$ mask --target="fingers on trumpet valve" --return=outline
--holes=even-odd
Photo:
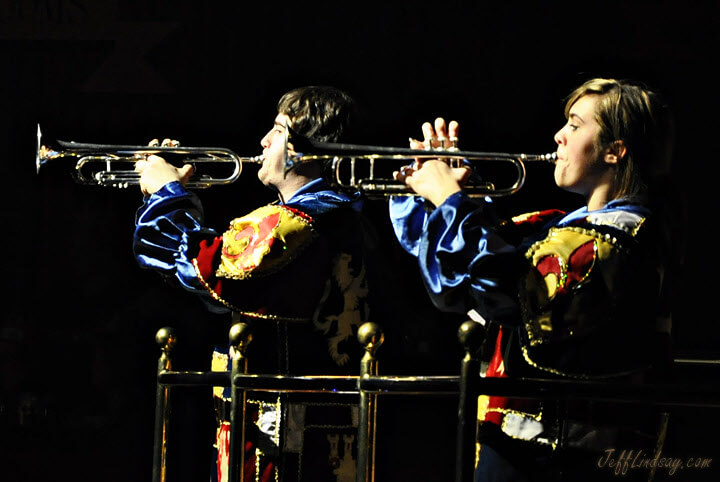
[[[422,124],[421,128],[423,136],[423,141],[419,141],[412,138],[409,139],[411,148],[430,150],[458,150],[458,136],[459,126],[458,122],[453,120],[448,123],[441,116],[435,119],[434,123],[426,122]]]
[[[437,117],[434,122],[434,126],[435,136],[437,136],[437,143],[436,148],[442,150],[458,150],[458,139],[459,123],[453,120],[448,123],[441,117]]]
[[[450,121],[448,128],[448,132],[449,136],[448,136],[450,144],[447,149],[454,150],[458,150],[458,144],[459,122],[452,120],[454,121]]]
[[[166,138],[161,142],[161,147],[177,147],[180,145],[179,141],[172,139]]]
[[[153,154],[147,153],[136,153],[134,156],[135,159],[134,168],[135,171],[141,174],[148,166],[154,163],[157,164],[158,161],[163,161],[163,158]]]
[[[458,151],[458,141],[459,123],[453,120],[448,123],[441,117],[437,117],[433,123],[427,122],[423,123],[421,127],[423,135],[423,142],[410,137],[409,142],[410,148],[417,149],[422,149],[430,151],[437,150]],[[422,166],[422,161],[419,157],[412,165],[404,166],[398,171],[393,172],[394,179],[403,181],[411,174]],[[452,159],[449,163],[454,167],[468,167],[467,160]]]
[[[165,138],[161,141],[156,138],[151,140],[148,144],[149,147],[176,147],[180,146],[180,142],[173,139]]]
[[[448,140],[447,135],[447,126],[444,118],[439,117],[434,120],[435,134],[437,137],[437,148],[441,150],[447,148],[446,144]]]
[[[137,173],[142,173],[147,166],[148,162],[158,157],[149,153],[138,152],[133,156],[136,159],[134,169]],[[163,139],[162,142],[155,138],[148,142],[148,147],[177,147],[180,145],[179,141],[167,138]]]
[[[431,150],[437,147],[438,139],[435,134],[435,131],[432,124],[429,122],[424,122],[421,127],[423,135],[423,147],[427,150]]]

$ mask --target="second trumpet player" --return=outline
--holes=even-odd
[[[482,357],[487,363],[483,377],[546,377],[631,383],[662,380],[670,363],[670,259],[668,201],[663,182],[671,157],[672,122],[669,108],[658,94],[640,83],[599,78],[583,83],[568,96],[565,106],[566,123],[553,136],[558,149],[553,175],[556,186],[577,196],[579,207],[570,213],[546,208],[501,220],[492,200],[472,199],[463,190],[470,170],[434,160],[418,161],[394,175],[413,190],[417,196],[390,199],[390,213],[397,240],[416,261],[434,305],[445,311],[465,314],[485,326],[489,339]],[[611,481],[617,476],[610,468],[598,463],[600,455],[627,450],[654,453],[662,446],[665,418],[660,409],[583,402],[480,397],[478,419],[479,458],[475,470],[475,481]],[[442,138],[457,137],[458,125],[441,120],[423,125],[424,142],[410,141],[420,149],[440,144]],[[627,477],[631,480],[648,480],[649,470],[639,468]]]

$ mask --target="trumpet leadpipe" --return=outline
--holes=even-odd
[[[526,162],[548,162],[554,164],[557,160],[557,155],[556,151],[551,153],[541,154],[520,154],[519,156],[521,161]]]

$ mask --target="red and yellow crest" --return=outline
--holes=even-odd
[[[220,278],[240,279],[270,273],[287,264],[309,242],[314,238],[315,232],[311,225],[311,219],[302,213],[286,206],[276,205],[268,205],[255,210],[247,215],[231,221],[229,228],[223,235],[221,258],[215,275]]]
[[[575,290],[581,287],[592,275],[598,264],[610,259],[616,250],[615,238],[604,236],[594,231],[575,227],[552,228],[546,238],[532,246],[526,254],[533,267],[534,276],[530,275],[526,280],[526,290],[533,301],[527,305],[532,318],[528,325],[528,330],[531,346],[553,332],[555,328],[551,320],[552,304],[554,299],[568,296]]]
[[[607,258],[615,247],[602,237],[594,233],[571,228],[559,229],[551,229],[547,238],[533,246],[527,253],[527,257],[531,259],[532,264],[545,281],[546,292],[549,300],[560,294],[564,294],[581,284],[588,276],[597,260]]]

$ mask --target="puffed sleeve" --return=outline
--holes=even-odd
[[[400,244],[407,252],[416,257],[418,257],[420,241],[427,221],[428,213],[425,208],[425,202],[423,198],[415,196],[410,196],[404,197],[394,196],[389,199],[389,210],[391,223],[397,238]]]
[[[205,295],[206,291],[198,279],[192,260],[196,255],[197,246],[203,241],[212,244],[213,240],[220,237],[216,231],[203,227],[204,217],[202,206],[197,196],[193,193],[188,191],[178,182],[171,182],[147,198],[136,214],[136,226],[133,242],[134,255],[141,268],[153,269],[168,277],[174,278],[184,288]]]
[[[391,202],[390,211],[391,219],[397,238],[406,250],[417,257],[421,274],[434,304],[441,310],[463,313],[474,309],[485,318],[501,323],[517,324],[519,320],[516,283],[522,264],[522,256],[517,247],[504,239],[492,205],[485,201],[475,201],[460,191],[451,196],[441,205],[430,212],[426,211],[421,201],[413,198]]]
[[[313,224],[313,218],[298,209],[285,205],[273,204],[261,207],[241,217],[232,220],[227,230],[222,233],[204,227],[202,207],[196,195],[187,191],[178,183],[170,183],[148,198],[137,214],[134,241],[134,250],[139,266],[155,270],[178,281],[182,287],[199,295],[211,311],[222,312],[230,310],[257,317],[292,319],[307,319],[312,313],[324,287],[321,281],[328,272],[327,247],[324,239],[319,239]],[[290,288],[304,281],[302,289]]]

